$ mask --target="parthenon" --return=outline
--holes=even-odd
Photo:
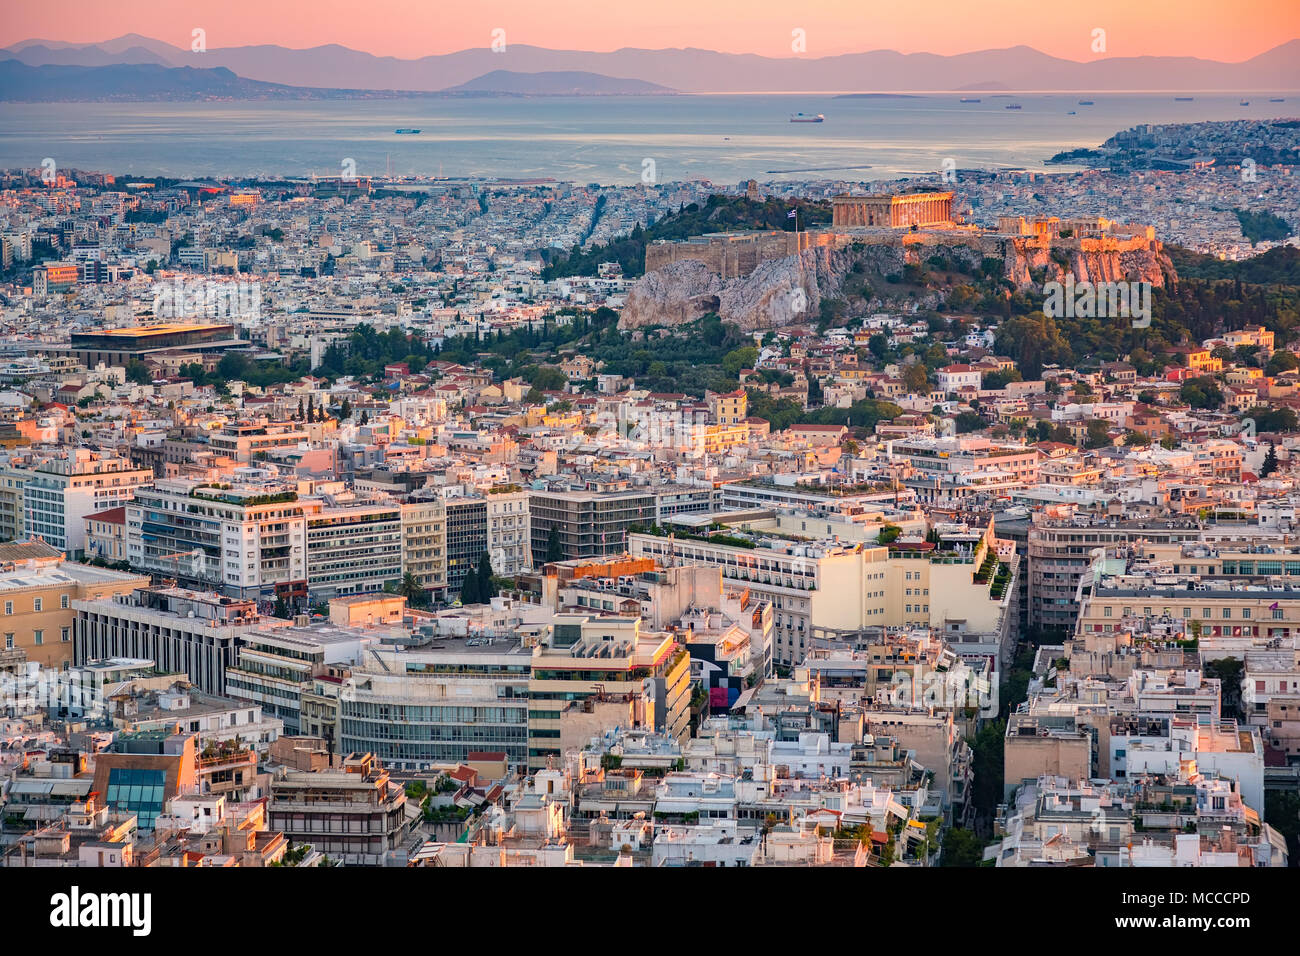
[[[833,227],[873,226],[890,227],[906,227],[947,223],[952,220],[952,208],[953,192],[933,192],[915,194],[863,196],[840,195],[832,198]]]

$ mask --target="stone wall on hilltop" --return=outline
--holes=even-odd
[[[643,275],[629,290],[618,327],[625,329],[686,324],[712,312],[745,331],[785,327],[817,319],[822,300],[839,298],[854,267],[866,275],[874,291],[871,308],[888,309],[890,285],[879,280],[901,274],[905,264],[922,264],[936,254],[973,272],[988,257],[1003,260],[1005,277],[1020,288],[1038,288],[1041,281],[1063,281],[1069,271],[1077,281],[1148,281],[1158,288],[1177,279],[1174,267],[1157,240],[1139,237],[1070,238],[1002,235],[958,229],[857,235],[826,233],[796,254],[759,259],[745,275],[718,275],[718,264],[705,255],[708,243],[683,244],[678,256],[662,251],[655,258],[660,267]],[[937,290],[918,296],[914,288],[906,289],[909,307],[941,308],[943,295]],[[771,255],[772,245],[765,242],[754,246]]]

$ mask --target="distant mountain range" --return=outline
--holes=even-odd
[[[442,95],[451,94],[537,96],[629,95],[654,95],[675,93],[672,89],[643,80],[618,78],[582,71],[558,71],[531,73],[496,70],[462,84],[441,91]]]
[[[12,59],[0,60],[0,101],[39,102],[84,101],[181,101],[223,99],[239,100],[270,99],[344,99],[381,96],[410,96],[406,93],[395,94],[361,90],[315,89],[262,82],[243,78],[226,68],[167,67],[155,64],[113,64],[97,66],[46,65],[31,66]]]
[[[495,71],[435,94],[406,91],[319,88],[270,83],[243,78],[226,68],[172,67],[151,63],[84,66],[57,64],[29,65],[14,59],[0,60],[0,101],[39,102],[79,101],[220,100],[400,98],[423,95],[456,96],[563,96],[672,94],[676,91],[652,83],[573,71],[530,73]]]
[[[1295,39],[1241,63],[1229,63],[1190,57],[1107,57],[1083,63],[1053,57],[1025,46],[947,56],[923,53],[905,54],[884,50],[817,58],[777,58],[688,48],[655,50],[627,48],[609,52],[553,50],[527,45],[510,45],[501,53],[485,48],[411,59],[377,56],[334,44],[299,50],[273,45],[222,48],[196,53],[144,36],[130,35],[99,43],[74,44],[32,39],[0,51],[0,58],[11,57],[31,66],[103,66],[123,64],[227,69],[243,79],[284,86],[335,89],[341,83],[351,90],[435,92],[464,87],[494,74],[594,74],[613,82],[639,81],[684,92],[753,92],[995,90],[1107,91],[1111,90],[1211,91],[1300,90],[1300,39]]]

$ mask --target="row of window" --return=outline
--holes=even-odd
[[[1273,620],[1286,620],[1286,615],[1284,608],[1270,608]],[[1244,620],[1252,619],[1252,608],[1240,608],[1240,617]],[[1208,607],[1202,607],[1200,617],[1207,619],[1213,618],[1213,609]],[[1232,607],[1222,607],[1221,612],[1222,619],[1232,619]],[[1182,607],[1182,617],[1186,619],[1193,618],[1191,607]],[[1104,606],[1102,615],[1107,618],[1112,617],[1112,606]],[[1123,617],[1133,617],[1133,607],[1123,607]],[[1143,616],[1153,616],[1153,607],[1143,607],[1142,612]]]
[[[44,601],[42,597],[35,597],[33,600],[33,606],[32,611],[36,614],[44,611]],[[15,613],[15,601],[9,600],[4,602],[4,611],[5,615],[10,616]],[[69,609],[70,605],[70,597],[67,593],[60,596],[60,609]]]

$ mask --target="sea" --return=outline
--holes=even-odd
[[[334,101],[290,101],[0,104],[0,168],[38,168],[48,156],[60,168],[181,178],[338,175],[350,159],[358,176],[408,175],[449,178],[547,179],[608,185],[697,180],[729,185],[746,180],[872,180],[958,168],[1067,170],[1044,162],[1060,150],[1097,146],[1114,133],[1137,125],[1249,118],[1300,118],[1300,92],[1230,93],[1170,93],[957,92],[846,97],[838,94],[749,94],[610,97],[456,98],[435,96]],[[794,113],[825,116],[823,123],[790,123]],[[419,128],[419,134],[396,134],[397,128]]]

